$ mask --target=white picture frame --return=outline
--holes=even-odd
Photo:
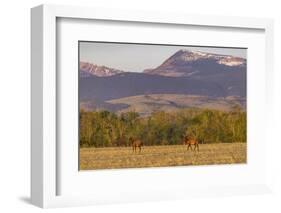
[[[236,17],[223,17],[196,15],[165,13],[158,13],[143,11],[131,11],[95,8],[91,8],[67,6],[42,5],[31,9],[31,56],[32,60],[31,67],[31,80],[32,84],[31,93],[32,100],[31,107],[32,116],[31,121],[31,199],[32,203],[43,208],[69,206],[98,204],[102,203],[133,202],[137,202],[145,200],[155,200],[178,199],[192,197],[205,196],[262,193],[271,191],[271,181],[270,162],[268,157],[268,151],[261,151],[259,155],[266,159],[263,167],[257,170],[257,174],[263,173],[263,177],[253,184],[238,182],[232,184],[225,184],[207,187],[208,184],[200,187],[200,183],[194,183],[194,188],[179,188],[172,184],[165,189],[161,190],[152,187],[152,191],[146,196],[145,192],[136,194],[131,191],[123,191],[123,196],[119,196],[119,192],[106,190],[102,196],[82,194],[76,195],[69,194],[65,195],[58,192],[58,185],[62,183],[59,174],[62,168],[58,164],[59,155],[57,143],[58,135],[57,129],[58,105],[58,100],[57,89],[60,83],[57,78],[57,28],[58,30],[57,21],[61,18],[67,19],[113,21],[136,23],[151,23],[161,28],[161,26],[197,26],[211,28],[223,28],[228,30],[251,29],[263,32],[264,50],[264,68],[261,74],[267,77],[263,79],[265,87],[261,89],[264,95],[264,106],[258,110],[266,110],[267,112],[262,119],[267,130],[262,135],[265,140],[265,145],[270,151],[270,137],[272,113],[273,102],[271,93],[273,89],[273,21],[269,19],[246,18]],[[155,177],[169,171],[169,167],[163,170],[159,170]],[[184,167],[172,171],[184,171]],[[164,183],[159,183],[158,187],[165,187]],[[110,172],[113,176],[121,171]],[[84,176],[91,175],[84,172]],[[202,170],[209,169],[203,166]]]

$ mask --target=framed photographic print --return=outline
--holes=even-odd
[[[247,48],[187,46],[178,45],[119,43],[105,42],[79,41],[79,123],[79,161],[80,170],[129,168],[198,165],[246,163],[246,126],[246,96]]]
[[[91,8],[44,5],[32,9],[32,128],[31,197],[34,204],[43,207],[67,206],[152,200],[162,200],[204,196],[263,193],[270,192],[270,167],[267,153],[270,148],[271,115],[272,99],[272,35],[273,26],[272,20],[266,19],[206,16],[193,16],[185,14],[166,14],[137,11],[106,10]]]

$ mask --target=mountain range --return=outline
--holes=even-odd
[[[195,100],[197,96],[201,101],[197,102],[199,107],[206,106],[206,103],[212,99],[212,103],[221,103],[223,107],[219,104],[211,105],[220,108],[225,108],[225,102],[230,107],[234,104],[239,105],[245,109],[246,105],[246,75],[247,63],[246,59],[233,56],[201,52],[202,51],[192,51],[184,49],[178,51],[168,58],[156,68],[145,69],[142,73],[132,72],[127,72],[117,69],[85,62],[80,62],[80,78],[79,82],[80,106],[86,110],[99,109],[105,109],[113,111],[117,111],[129,109],[132,110],[132,105],[138,108],[136,104],[133,104],[133,100],[138,100],[139,105],[147,104],[145,107],[150,109],[164,102],[154,97],[153,102],[149,98],[149,105],[147,98],[152,95],[166,99],[165,106],[169,106],[167,98],[171,101],[175,101],[173,95],[185,95],[185,99]],[[193,102],[183,101],[181,96],[181,103],[185,103],[177,106],[184,107],[194,107]],[[173,109],[177,108],[174,102]],[[132,100],[129,97],[134,97]],[[208,97],[207,99],[201,97]]]
[[[158,67],[144,70],[143,73],[150,74],[166,76],[175,77],[185,77],[193,75],[208,75],[217,74],[218,72],[233,71],[237,71],[237,69],[246,69],[246,59],[227,55],[222,55],[216,54],[206,53],[199,51],[191,51],[183,49],[178,51],[173,55],[166,60]],[[84,62],[80,62],[80,77],[88,77],[92,76],[107,77],[126,72],[121,70],[104,66],[100,66],[92,63]]]

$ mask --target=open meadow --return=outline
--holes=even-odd
[[[96,148],[80,148],[80,170],[107,169],[130,168],[159,167],[173,166],[196,165],[230,164],[237,164],[246,163],[247,158],[246,149],[247,143],[218,143],[214,144],[199,144],[200,150],[199,152],[195,151],[187,150],[187,146],[179,145],[151,146],[143,146],[141,152],[132,153],[132,147],[118,147]]]

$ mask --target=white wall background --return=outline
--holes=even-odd
[[[275,112],[276,138],[273,142],[274,178],[275,187],[272,195],[232,197],[206,199],[206,198],[181,201],[129,204],[74,208],[66,210],[70,212],[120,212],[124,213],[137,212],[229,212],[281,212],[280,202],[281,198],[281,159],[281,140],[278,136],[281,111],[281,64],[279,59],[281,55],[281,17],[279,1],[269,0],[235,0],[231,1],[221,0],[137,0],[82,0],[78,1],[70,0],[47,0],[43,1],[35,0],[2,0],[0,10],[0,51],[1,55],[0,78],[0,91],[1,95],[0,114],[0,130],[1,138],[0,159],[0,212],[36,212],[41,210],[29,204],[30,172],[30,83],[30,8],[43,3],[66,4],[85,6],[110,7],[115,8],[161,11],[174,12],[184,12],[194,14],[207,14],[274,18],[275,22],[275,94]],[[58,213],[66,209],[46,210]]]

